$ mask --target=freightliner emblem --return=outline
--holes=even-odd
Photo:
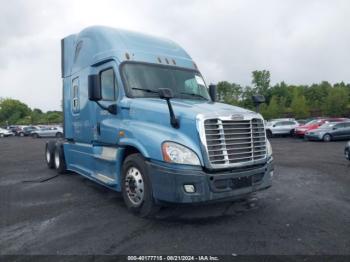
[[[231,119],[234,120],[243,120],[244,119],[243,115],[237,114],[233,114],[232,116],[231,114]]]

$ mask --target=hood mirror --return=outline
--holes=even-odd
[[[259,94],[255,95],[253,95],[252,98],[254,104],[256,108],[256,112],[259,113],[259,110],[260,104],[265,103],[265,101],[266,101],[264,96]]]
[[[217,93],[217,86],[213,84],[210,84],[209,87],[209,94],[211,98],[211,99],[214,103],[216,101]]]
[[[168,88],[161,88],[158,90],[159,96],[162,99],[172,99],[174,96],[172,90]]]

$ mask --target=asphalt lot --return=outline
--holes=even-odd
[[[350,254],[350,162],[345,160],[343,154],[344,142],[305,142],[299,139],[285,138],[272,139],[275,161],[274,187],[257,194],[247,202],[224,203],[195,207],[178,207],[164,208],[157,219],[149,220],[135,217],[126,210],[121,195],[94,183],[76,174],[65,174],[40,183],[35,180],[55,176],[55,171],[47,169],[44,159],[44,139],[16,138],[0,139],[0,254],[187,254],[197,255],[208,254],[334,254]]]

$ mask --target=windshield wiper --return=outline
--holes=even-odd
[[[199,94],[193,93],[180,92],[180,94],[190,95],[193,96],[197,97],[207,100],[209,99]]]
[[[159,92],[154,90],[141,88],[130,88],[134,90],[139,90],[150,93],[154,93],[159,94]]]

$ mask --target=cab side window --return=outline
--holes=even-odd
[[[288,123],[287,121],[285,125],[295,125],[295,122],[291,121],[288,121]]]
[[[281,126],[283,126],[283,122],[277,122],[275,125],[276,127]]]
[[[73,78],[72,85],[71,93],[72,109],[73,113],[79,113],[80,109],[79,100],[79,79],[78,77],[74,79]]]
[[[345,124],[341,123],[342,124],[336,124],[334,127],[334,128],[339,129],[341,129],[345,127]]]
[[[105,70],[100,73],[101,85],[101,89],[102,99],[105,100],[110,101],[114,101],[116,98],[116,80],[114,72],[112,68]]]

